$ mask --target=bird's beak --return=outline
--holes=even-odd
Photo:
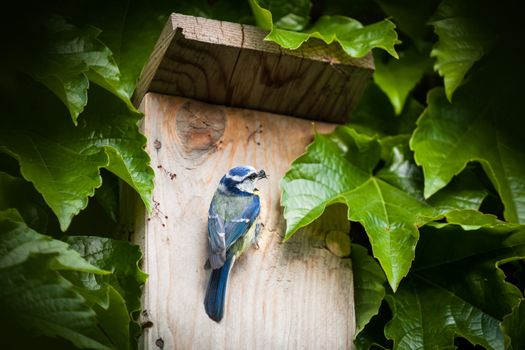
[[[268,178],[268,176],[265,172],[264,170],[260,170],[258,174],[258,179],[264,179]]]

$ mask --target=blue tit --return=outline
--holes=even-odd
[[[210,204],[208,222],[209,265],[212,270],[206,292],[204,303],[206,312],[213,321],[220,322],[223,317],[227,284],[230,271],[236,259],[253,244],[257,244],[257,239],[260,229],[259,219],[260,207],[259,193],[255,186],[258,180],[268,177],[264,170],[258,171],[253,166],[240,166],[231,169],[227,174],[223,176]]]

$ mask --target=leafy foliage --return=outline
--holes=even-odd
[[[352,249],[353,272],[355,293],[354,302],[356,313],[356,334],[360,332],[373,316],[378,313],[383,299],[385,295],[385,291],[384,284],[386,280],[381,268],[373,258],[369,256],[365,248],[357,244],[353,244]]]
[[[507,108],[501,108],[502,104],[508,102],[513,95],[501,95],[486,86],[486,71],[481,79],[473,79],[469,85],[458,91],[453,104],[448,102],[442,89],[431,90],[428,96],[429,107],[419,120],[410,145],[415,150],[415,159],[425,170],[425,197],[431,196],[449,182],[452,177],[463,169],[469,161],[479,161],[499,194],[505,206],[505,216],[508,221],[524,223],[525,217],[525,179],[520,175],[525,173],[525,151],[523,139],[517,135],[521,122],[518,111]],[[503,124],[500,119],[503,112],[505,116]]]
[[[381,60],[375,59],[376,69],[374,73],[374,81],[388,96],[394,108],[396,115],[401,114],[406,100],[410,92],[421,79],[428,68],[430,61],[427,57],[418,53],[414,48],[400,53],[399,59],[391,59],[385,64]]]
[[[112,56],[112,52],[97,38],[101,32],[93,27],[81,29],[65,21],[62,17],[56,15],[38,24],[38,28],[42,30],[46,46],[39,52],[40,56],[22,64],[22,68],[45,85],[59,97],[67,107],[75,124],[79,115],[87,104],[89,80],[107,89],[119,97],[131,107],[128,94],[124,90],[120,81],[120,72]]]
[[[505,340],[507,345],[509,349],[518,349],[522,347],[525,342],[525,336],[522,329],[525,329],[525,303],[522,299],[519,304],[514,307],[513,312],[507,315],[504,319],[502,323],[503,329],[506,333],[508,335]]]
[[[355,19],[343,16],[324,16],[320,18],[311,26],[307,28],[309,13],[309,6],[304,6],[307,1],[299,0],[288,2],[275,1],[259,2],[255,0],[250,1],[257,24],[266,29],[271,30],[265,39],[273,41],[285,48],[296,49],[311,38],[321,39],[327,44],[337,42],[348,55],[354,57],[362,57],[375,48],[381,48],[393,56],[398,57],[394,47],[398,42],[394,24],[387,19],[376,23],[365,26]]]
[[[422,348],[453,348],[455,336],[490,349],[520,348],[522,340],[518,330],[522,322],[522,290],[508,281],[510,271],[499,267],[524,259],[523,193],[525,174],[525,144],[520,134],[522,109],[519,103],[523,94],[523,71],[517,55],[513,55],[519,19],[514,4],[509,1],[497,8],[485,1],[478,2],[447,0],[422,3],[406,0],[394,3],[378,0],[379,6],[401,30],[404,45],[397,48],[400,60],[392,60],[376,52],[375,84],[369,86],[348,124],[327,135],[317,135],[304,154],[293,163],[281,183],[282,203],[287,224],[287,238],[317,218],[332,203],[344,203],[348,208],[348,219],[361,224],[368,239],[364,242],[378,261],[391,287],[386,289],[386,298],[382,299],[376,273],[360,273],[366,269],[375,269],[377,263],[355,244],[352,250],[355,280],[357,332],[356,346],[362,350],[374,346],[403,349]],[[364,282],[379,288],[363,292]],[[433,57],[434,68],[444,81],[428,69]],[[369,298],[370,305],[363,307],[363,298]]]
[[[417,228],[439,217],[450,210],[472,208],[477,209],[485,195],[482,190],[474,188],[466,189],[463,193],[444,191],[435,198],[434,203],[424,201],[421,194],[418,169],[410,160],[410,153],[402,138],[394,145],[383,141],[383,148],[378,140],[358,133],[348,127],[338,127],[334,133],[327,135],[317,135],[314,141],[308,148],[306,154],[297,159],[281,182],[283,190],[282,203],[285,208],[284,215],[287,221],[286,240],[300,228],[309,224],[321,215],[327,206],[333,203],[345,203],[348,207],[348,220],[360,222],[368,235],[374,255],[380,262],[391,286],[395,290],[410,268],[419,234]],[[383,168],[377,171],[377,166],[381,158],[381,152],[389,155]]]
[[[95,314],[86,304],[84,299],[74,291],[73,285],[61,276],[60,270],[74,270],[99,274],[105,274],[110,272],[96,268],[86,261],[76,252],[68,248],[67,244],[39,234],[27,227],[15,210],[0,212],[1,235],[0,240],[0,250],[3,256],[0,265],[0,276],[2,281],[1,296],[2,308],[9,316],[23,324],[29,330],[49,336],[61,336],[73,342],[76,346],[103,349],[109,348],[109,343],[97,326],[94,318]]]
[[[133,313],[140,309],[140,294],[146,276],[137,268],[141,255],[138,248],[126,242],[92,236],[58,238],[59,230],[66,231],[74,217],[87,206],[96,189],[102,185],[101,168],[105,168],[136,190],[148,208],[153,184],[153,172],[149,166],[149,158],[143,149],[146,139],[139,131],[138,124],[141,116],[130,102],[136,79],[149,53],[144,46],[152,47],[164,23],[156,15],[142,20],[151,24],[148,39],[132,41],[140,44],[129,52],[127,43],[119,42],[129,31],[102,31],[92,24],[110,23],[112,19],[100,15],[97,8],[97,23],[88,20],[94,8],[85,3],[82,12],[51,4],[35,5],[35,11],[13,10],[13,14],[20,13],[19,24],[5,44],[8,49],[2,59],[0,87],[4,109],[3,125],[0,134],[0,151],[9,156],[0,158],[0,282],[2,310],[0,320],[3,343],[16,348],[61,348],[126,349],[135,347],[139,328],[135,323]],[[118,183],[108,183],[97,197],[116,220]],[[122,4],[121,14],[131,22],[143,14],[124,11],[128,5]],[[10,156],[20,165],[19,170],[11,165]],[[103,218],[93,217],[90,222],[101,222]],[[115,233],[107,231],[97,233],[109,236]],[[41,233],[53,234],[54,239]]]
[[[60,106],[46,96],[47,92],[35,87],[33,105],[27,105],[27,109],[43,109],[52,113],[47,120],[37,121],[29,126],[22,117],[30,112],[22,107],[11,112],[20,116],[7,121],[0,134],[1,144],[0,148],[17,158],[20,162],[22,175],[28,180],[32,182],[58,217],[63,230],[67,229],[73,217],[86,207],[88,199],[101,184],[99,169],[104,167],[113,172],[139,192],[148,206],[151,192],[153,173],[149,166],[149,156],[141,149],[146,139],[139,133],[136,123],[141,115],[128,109],[125,105],[111,99],[109,95],[100,89],[91,88],[90,98],[94,101],[83,114],[84,119],[80,126],[74,126],[64,117]],[[116,126],[109,125],[106,121],[110,116]]]
[[[15,177],[3,172],[0,172],[0,193],[2,194],[0,197],[0,210],[6,210],[12,208],[17,210],[29,227],[42,232],[46,230],[48,223],[48,219],[44,201],[29,183],[18,177]]]
[[[464,231],[455,225],[440,229],[425,228],[421,235],[421,240],[417,248],[413,272],[401,285],[395,295],[389,295],[387,299],[392,308],[393,318],[385,328],[386,336],[394,340],[397,347],[405,349],[433,346],[444,348],[452,346],[453,335],[458,334],[475,344],[479,344],[489,349],[504,349],[504,338],[499,326],[500,321],[520,299],[521,293],[515,286],[505,281],[502,271],[497,268],[499,263],[506,260],[525,257],[525,231],[521,228],[517,229],[505,227],[494,228],[490,226],[476,231]],[[448,242],[449,246],[438,245],[442,240]]]
[[[126,242],[96,237],[77,236],[68,238],[67,243],[38,233],[26,226],[23,220],[14,209],[0,212],[0,251],[2,255],[0,262],[0,275],[2,282],[0,298],[4,312],[2,323],[8,319],[18,321],[27,331],[52,337],[60,336],[70,341],[77,346],[98,349],[108,349],[112,348],[125,349],[129,348],[130,312],[138,309],[140,305],[140,285],[144,283],[145,275],[137,268],[137,263],[141,256],[137,247]],[[13,334],[5,333],[13,341],[20,336],[18,329]]]
[[[74,274],[77,279],[77,285],[83,284],[85,288],[91,290],[92,292],[99,291],[106,286],[111,286],[117,293],[122,295],[126,301],[130,312],[138,311],[140,307],[140,302],[141,286],[145,281],[147,275],[138,268],[137,263],[141,258],[142,255],[137,246],[132,246],[127,242],[98,237],[86,236],[69,236],[64,241],[69,244],[71,248],[77,251],[90,263],[100,268],[113,271],[111,275],[100,275],[92,274],[88,280],[81,274]],[[108,304],[106,299],[103,304]]]
[[[315,140],[309,147],[306,154],[294,161],[291,169],[283,179],[281,185],[283,189],[282,203],[285,208],[284,215],[287,221],[287,230],[285,239],[320,216],[327,205],[337,202],[346,203],[349,208],[348,216],[350,220],[360,222],[364,227],[370,239],[374,253],[380,262],[393,289],[396,289],[402,278],[409,270],[418,236],[417,227],[439,216],[437,210],[372,173],[380,158],[381,148],[377,140],[357,133],[348,127],[339,127],[335,132],[327,136],[317,135]]]
[[[431,56],[436,57],[435,69],[444,77],[444,82],[447,99],[451,100],[454,92],[461,84],[466,74],[477,60],[481,59],[490,46],[494,35],[483,17],[491,14],[482,12],[484,6],[479,6],[478,2],[472,1],[448,0],[442,2],[430,20],[439,39],[432,49]]]
[[[281,183],[288,238],[302,226],[346,231],[353,220],[351,235],[363,245],[352,244],[358,348],[453,348],[455,336],[494,349],[523,347],[523,286],[518,273],[523,273],[525,202],[525,144],[520,133],[524,74],[519,50],[521,22],[517,3],[507,0],[502,2],[445,0],[358,1],[352,2],[292,0],[155,1],[151,2],[83,0],[69,4],[57,2],[14,4],[10,11],[17,24],[2,21],[6,35],[0,70],[0,89],[4,110],[0,141],[0,258],[0,332],[4,342],[14,341],[12,348],[27,347],[121,349],[134,348],[139,329],[134,320],[140,305],[141,286],[147,276],[139,270],[140,250],[126,242],[94,236],[71,236],[77,229],[110,238],[114,232],[96,232],[94,222],[108,231],[100,216],[92,217],[93,195],[112,221],[118,220],[118,178],[135,190],[149,208],[154,178],[137,124],[141,116],[130,102],[138,76],[171,11],[244,23],[255,23],[269,31],[267,38],[288,49],[297,48],[309,39],[340,46],[351,57],[362,57],[374,49],[377,70],[349,124],[328,135],[317,135],[305,154],[295,161]],[[68,235],[59,238],[60,229]]]

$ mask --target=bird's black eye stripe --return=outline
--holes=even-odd
[[[257,174],[252,174],[248,176],[248,178],[253,180],[254,179],[257,177]]]

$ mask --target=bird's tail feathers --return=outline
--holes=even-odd
[[[223,266],[218,269],[212,271],[206,292],[204,303],[206,312],[211,319],[217,322],[220,322],[224,314],[224,307],[228,280],[231,269],[235,260],[235,256],[229,256],[226,260]]]

